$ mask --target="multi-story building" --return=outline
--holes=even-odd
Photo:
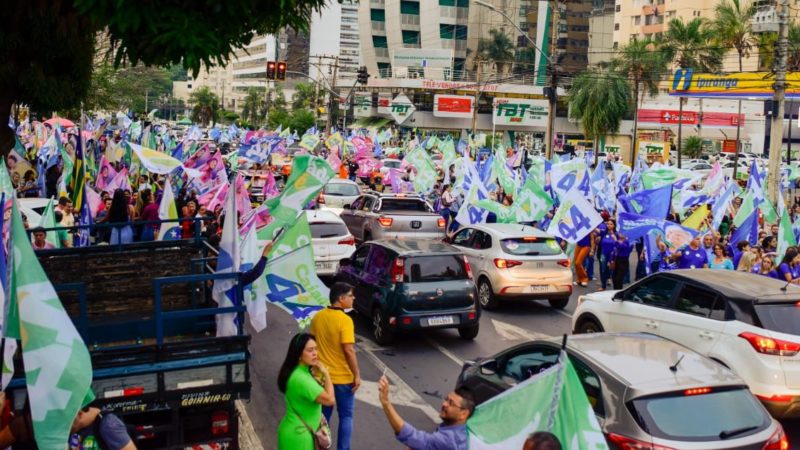
[[[352,83],[355,79],[361,62],[360,55],[359,26],[358,19],[358,3],[352,0],[330,3],[322,12],[313,16],[311,23],[309,61],[310,65],[308,73],[312,79],[320,79],[329,80],[331,85],[335,84],[332,79],[337,55],[338,57],[338,68],[336,75],[338,80],[342,80],[343,84]],[[338,30],[338,40],[335,31]]]
[[[587,54],[589,66],[595,66],[603,62],[607,62],[613,57],[614,51],[614,31],[615,9],[614,0],[593,0],[592,9],[589,19],[588,50]]]

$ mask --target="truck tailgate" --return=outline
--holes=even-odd
[[[439,224],[439,220],[442,216],[432,213],[406,212],[398,211],[392,211],[394,212],[382,214],[382,217],[387,217],[392,219],[392,224],[387,228],[391,232],[436,232],[440,231]]]

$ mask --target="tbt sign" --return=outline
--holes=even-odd
[[[415,106],[413,104],[405,94],[399,94],[391,101],[390,108],[390,113],[397,124],[401,124],[411,116],[415,110]]]
[[[493,125],[520,126],[547,126],[547,118],[549,106],[547,100],[537,100],[506,98],[494,98]]]

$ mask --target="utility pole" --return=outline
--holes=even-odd
[[[547,70],[549,73],[549,86],[550,92],[548,96],[550,110],[548,116],[548,121],[545,139],[546,140],[545,153],[547,160],[552,157],[554,142],[554,127],[557,105],[557,67],[555,63],[556,60],[557,42],[559,31],[558,31],[560,19],[559,0],[552,0],[553,10],[552,19],[551,34],[547,58],[548,59]]]
[[[338,98],[334,98],[334,96],[330,94],[328,113],[327,126],[327,130],[329,134],[332,130],[333,125],[333,117],[334,107],[336,107],[338,113],[338,106],[335,104],[338,102]],[[339,64],[339,57],[336,55],[333,68],[333,87],[340,98],[339,88],[338,90],[337,85],[337,80]]]
[[[780,0],[778,8],[779,22],[779,34],[775,49],[776,53],[774,72],[775,70],[774,96],[773,101],[776,110],[772,116],[767,185],[767,197],[774,206],[777,202],[780,185],[780,175],[781,151],[783,136],[783,124],[785,107],[784,103],[785,93],[787,62],[788,30],[788,0]]]
[[[480,88],[481,84],[481,60],[480,56],[475,57],[477,61],[476,82],[476,92],[475,99],[473,105],[473,113],[471,130],[473,137],[477,134],[476,128],[477,124],[478,106],[478,102],[481,90]]]
[[[319,121],[320,109],[318,100],[319,96],[319,88],[320,82],[319,80],[322,76],[322,62],[321,64],[322,59],[321,55],[318,55],[317,60],[318,60],[317,64],[317,68],[318,72],[317,80],[315,80],[315,91],[313,105],[315,112],[315,126],[317,126]]]

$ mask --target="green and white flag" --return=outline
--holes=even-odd
[[[166,178],[165,184],[163,193],[158,212],[160,220],[174,220],[178,219],[176,204],[174,200],[174,193],[172,189],[169,176]],[[161,223],[157,240],[179,240],[181,237],[181,227],[179,222],[166,222]]]
[[[134,152],[144,168],[152,173],[159,174],[167,174],[182,166],[182,162],[165,153],[141,146],[132,142],[128,142],[129,147]]]
[[[541,221],[551,208],[553,203],[552,199],[532,177],[529,177],[516,196],[512,205],[512,211],[515,218],[514,222],[526,222]]]
[[[433,188],[437,178],[435,167],[431,159],[426,150],[419,146],[412,150],[405,156],[404,161],[416,170],[416,174],[413,181],[414,188],[417,193],[427,194]]]
[[[302,329],[308,327],[314,314],[329,305],[329,289],[317,278],[310,229],[306,215],[302,213],[294,224],[281,235],[270,254],[263,278],[266,280],[267,299],[292,315]]]
[[[797,245],[796,237],[795,237],[788,211],[785,205],[782,190],[778,189],[778,208],[780,217],[779,226],[779,230],[777,238],[777,255],[779,260],[781,259],[789,247]]]
[[[50,199],[42,213],[40,226],[44,228],[52,228],[56,227],[54,204],[54,199]],[[58,232],[54,230],[46,231],[46,236],[45,240],[56,248],[61,248],[61,243],[58,237]]]
[[[595,415],[569,358],[562,351],[558,364],[536,375],[478,406],[467,422],[469,450],[497,450],[522,449],[527,436],[538,431],[550,431],[560,440],[563,449],[574,450],[606,450],[608,446]]]
[[[35,255],[15,203],[12,213],[11,237],[13,250],[10,259],[12,264],[8,316],[5,332],[6,337],[20,339],[33,427],[38,448],[45,450],[63,450],[66,446],[74,418],[79,410],[95,398],[91,389],[92,369],[90,355],[81,337],[63,307],[55,291]]]

